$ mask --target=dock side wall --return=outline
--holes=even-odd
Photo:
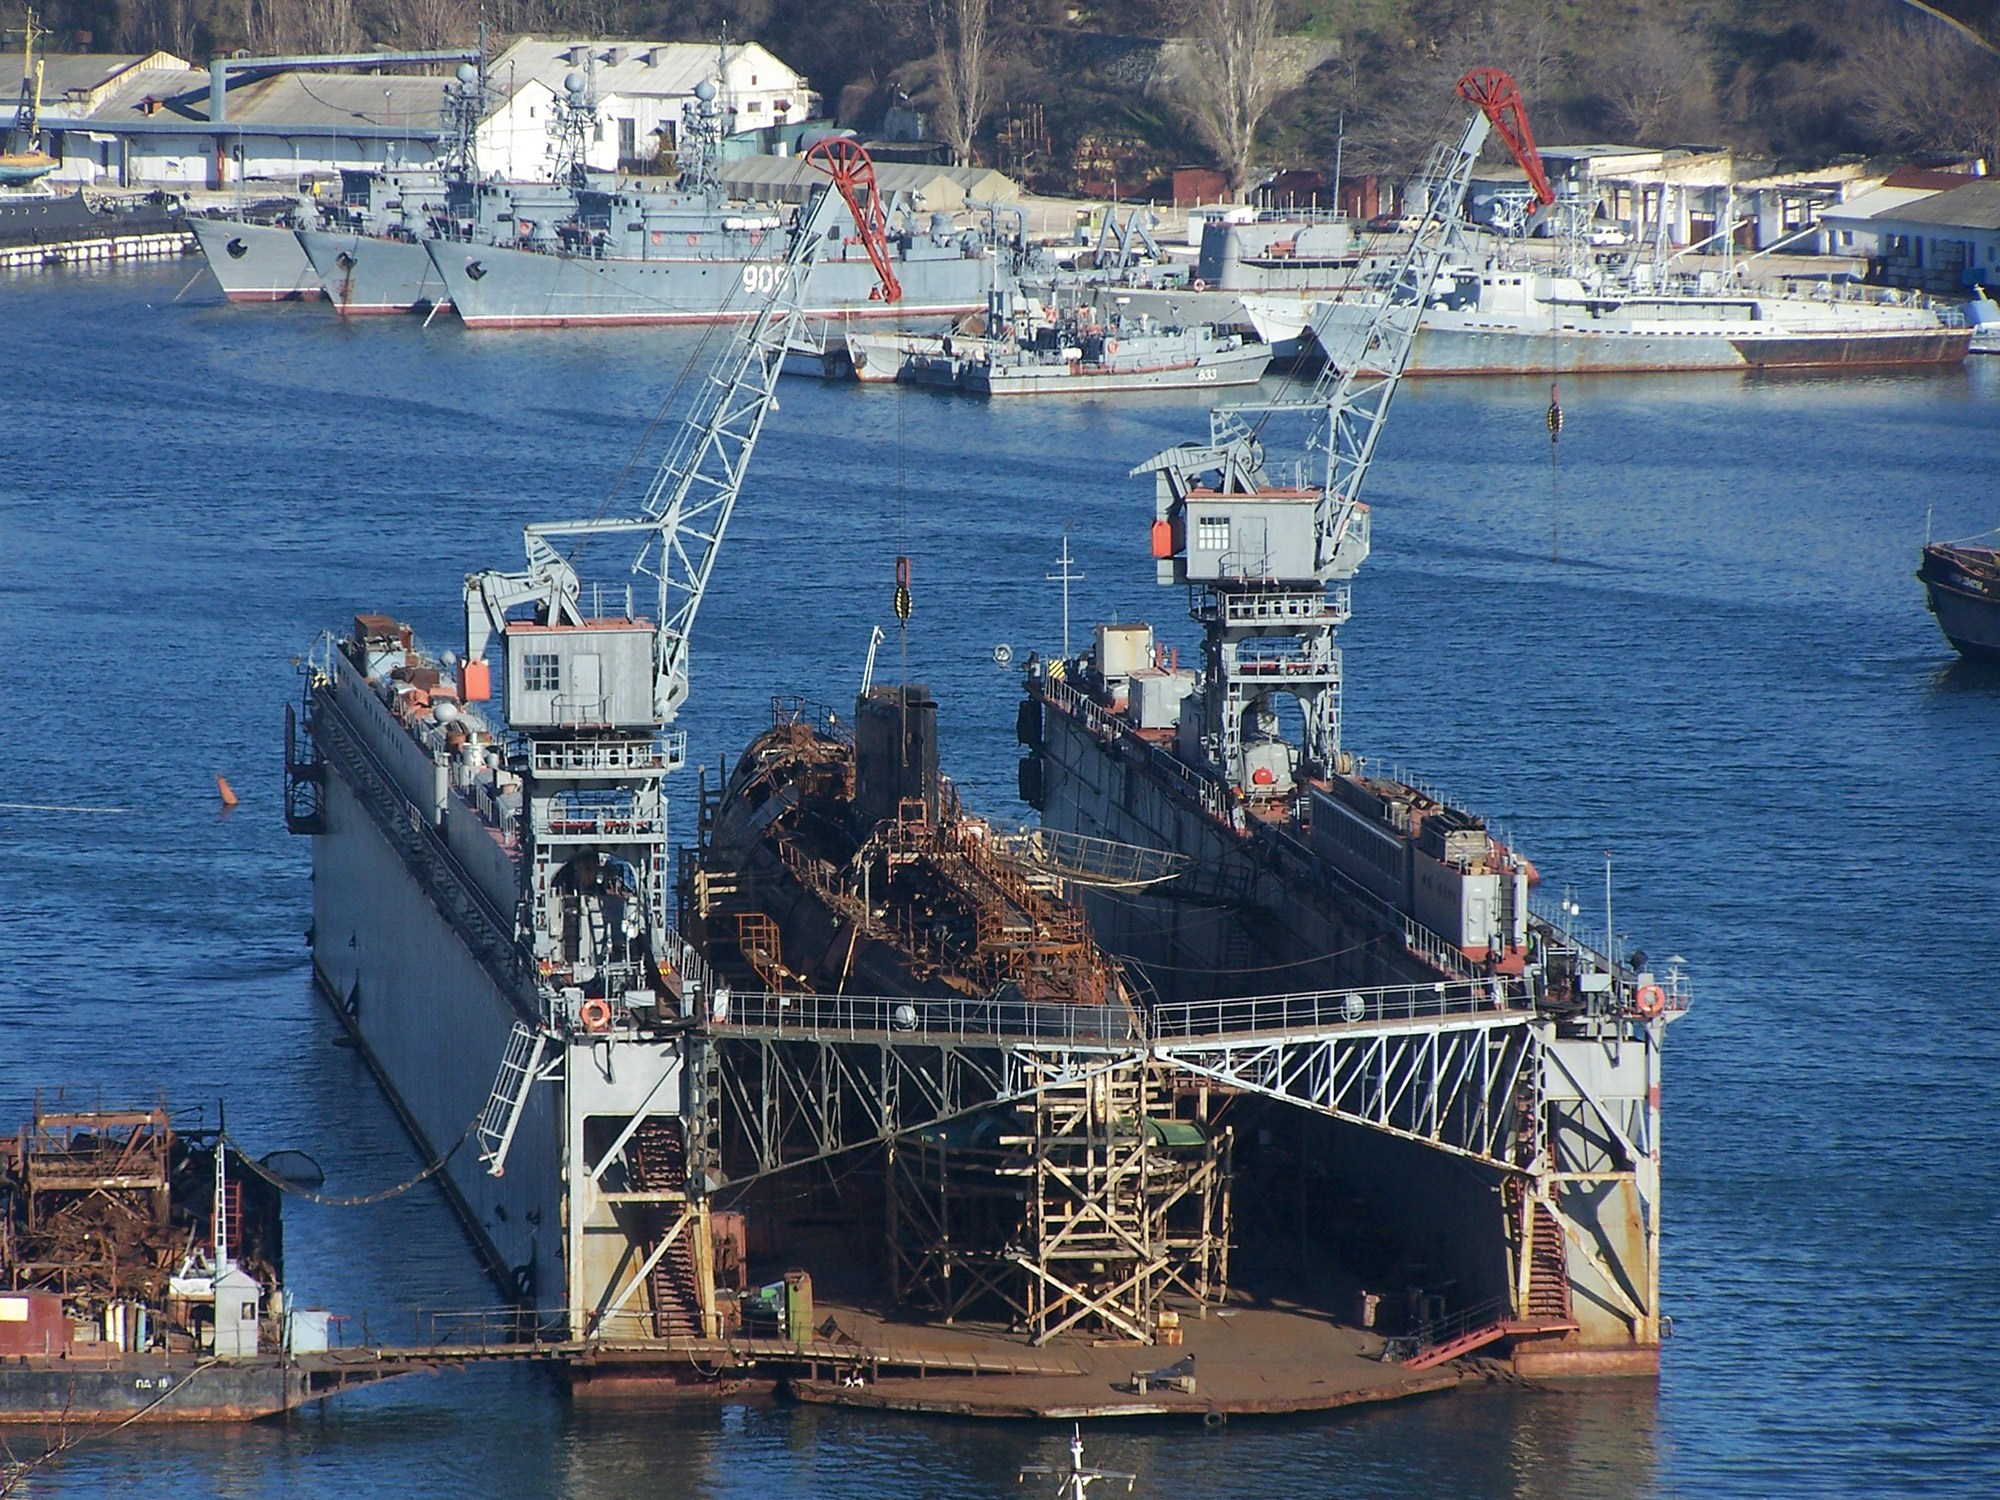
[[[546,1083],[532,1087],[501,1178],[492,1177],[480,1164],[469,1130],[485,1106],[515,1018],[514,1010],[373,822],[344,779],[330,768],[326,783],[325,831],[314,837],[314,963],[320,983],[361,1042],[427,1162],[456,1147],[445,1173],[477,1247],[507,1294],[555,1306],[563,1297],[561,1213],[563,1114],[558,1086]]]
[[[1173,899],[1126,891],[1085,891],[1084,904],[1100,944],[1143,965],[1163,1001],[1189,1001],[1324,988],[1430,982],[1436,976],[1406,952],[1399,937],[1365,920],[1345,920],[1331,900],[1309,850],[1300,843],[1285,868],[1273,856],[1274,835],[1265,831],[1247,838],[1226,827],[1117,747],[1107,748],[1070,715],[1050,707],[1042,714],[1042,821],[1049,827],[1182,854],[1190,860],[1190,873],[1179,884],[1192,893],[1190,899]]]

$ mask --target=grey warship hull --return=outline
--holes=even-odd
[[[355,233],[301,230],[296,235],[320,283],[321,293],[342,315],[357,316],[428,311],[448,301],[442,281],[421,242]]]
[[[753,317],[771,294],[772,277],[783,269],[769,259],[596,259],[431,240],[425,246],[460,319],[469,327],[488,329],[702,323]],[[878,300],[876,270],[859,252],[849,259],[821,260],[809,273],[807,316],[840,318],[956,316],[984,308],[994,269],[984,254],[899,258],[894,266],[904,294],[894,305]]]
[[[185,223],[197,240],[211,272],[231,302],[261,302],[317,299],[323,295],[320,279],[292,227],[258,224],[240,220],[191,217]]]

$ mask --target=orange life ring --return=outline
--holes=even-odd
[[[1653,982],[1639,987],[1635,994],[1633,1003],[1635,1011],[1642,1019],[1651,1020],[1661,1015],[1666,1007],[1666,996],[1661,987]]]
[[[1105,353],[1110,356],[1114,356],[1118,353],[1119,347],[1119,343],[1117,339],[1107,339],[1104,346]]]
[[[600,998],[592,998],[585,1001],[579,1010],[579,1019],[586,1029],[595,1033],[602,1033],[609,1029],[611,1018],[611,1011],[607,1002]]]
[[[1191,290],[1198,292],[1202,292],[1207,290],[1207,284],[1204,279],[1196,278],[1191,283]]]

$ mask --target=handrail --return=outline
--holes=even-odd
[[[751,1029],[815,1040],[826,1036],[985,1037],[1092,1045],[1144,1043],[1145,1034],[1140,1017],[1121,1005],[1086,1006],[1012,1000],[940,999],[731,991],[717,997],[710,1017],[716,1030]]]
[[[1511,1300],[1503,1294],[1439,1319],[1421,1322],[1411,1332],[1386,1339],[1382,1357],[1385,1362],[1409,1362],[1482,1328],[1489,1328],[1509,1321],[1513,1310]]]
[[[1089,729],[1113,739],[1129,737],[1144,747],[1151,764],[1177,777],[1210,815],[1225,823],[1232,822],[1226,791],[1221,784],[1199,772],[1160,747],[1137,736],[1131,727],[1059,678],[1045,677],[1039,682],[1039,690],[1046,701],[1077,718]]]
[[[1353,988],[1155,1005],[1143,1016],[1119,1005],[1095,1006],[1019,1001],[718,991],[707,1015],[713,1030],[755,1031],[815,1040],[831,1037],[989,1038],[1014,1042],[1057,1042],[1084,1045],[1178,1044],[1254,1034],[1271,1035],[1456,1019],[1523,1018],[1529,1014],[1529,991],[1504,977],[1373,988]]]
[[[1354,988],[1233,999],[1159,1004],[1150,1010],[1151,1032],[1156,1041],[1195,1040],[1250,1032],[1287,1033],[1405,1021],[1526,1013],[1527,992],[1522,988],[1517,998],[1505,977],[1367,989]]]

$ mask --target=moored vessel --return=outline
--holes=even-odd
[[[457,244],[432,238],[425,245],[461,320],[469,328],[609,326],[737,321],[753,317],[788,270],[783,257],[788,219],[774,212],[743,211],[717,216],[704,204],[676,201],[673,196],[622,190],[604,195],[602,227],[593,227],[566,252]],[[888,242],[903,299],[893,306],[876,297],[877,272],[859,245],[833,244],[811,270],[805,291],[807,314],[814,318],[948,317],[980,310],[997,272],[993,256],[975,231],[956,231],[942,215],[918,229],[913,211],[903,211]]]
[[[2000,660],[2000,548],[1971,542],[1925,543],[1917,576],[1925,586],[1927,605],[1949,643],[1965,657],[1983,660]]]
[[[1427,307],[1407,374],[1416,375],[1643,373],[1731,369],[1815,369],[1952,364],[1964,360],[1972,333],[1925,303],[1859,288],[1799,295],[1728,286],[1713,274],[1680,278],[1580,277],[1526,264],[1457,269]],[[1339,360],[1369,323],[1373,293],[1359,291],[1312,302],[1305,310],[1312,337],[1328,358]],[[1284,337],[1298,311],[1296,304],[1248,298],[1257,326],[1275,339]]]
[[[298,205],[286,204],[269,223],[246,217],[227,218],[191,216],[186,220],[214,277],[231,303],[316,300],[323,296],[322,283],[297,235],[294,220]]]

